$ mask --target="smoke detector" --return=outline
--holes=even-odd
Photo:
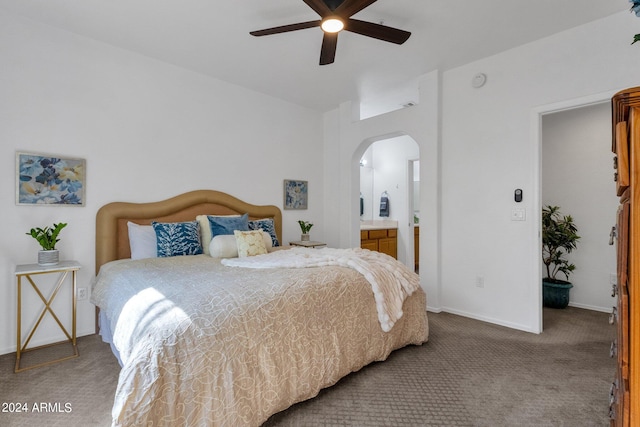
[[[477,73],[472,79],[472,87],[477,88],[479,88],[485,85],[487,77],[486,74],[482,73]]]

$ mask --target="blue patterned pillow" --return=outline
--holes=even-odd
[[[151,222],[156,234],[157,242],[157,257],[168,257],[186,255],[197,255],[203,253],[199,235],[199,225],[197,221],[189,222],[165,223]]]
[[[261,219],[249,221],[248,225],[250,230],[257,230],[261,229],[266,232],[271,236],[272,244],[273,248],[274,247],[280,246],[275,230],[275,226],[274,222],[272,218],[264,218],[266,219]]]
[[[218,235],[234,235],[234,230],[245,231],[249,231],[248,224],[248,214],[245,214],[241,216],[226,217],[218,216],[208,216],[208,218],[211,230],[212,238]]]

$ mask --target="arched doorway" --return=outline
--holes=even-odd
[[[395,227],[397,231],[397,259],[412,269],[416,267],[416,217],[419,224],[419,200],[415,200],[419,195],[419,191],[415,191],[416,185],[419,185],[419,169],[414,172],[414,162],[419,159],[419,146],[413,138],[407,135],[400,135],[363,143],[360,148],[364,151],[358,164],[360,171],[360,209],[355,213],[360,219],[361,230],[376,228]],[[383,200],[387,201],[383,208]],[[416,184],[416,175],[418,179]]]

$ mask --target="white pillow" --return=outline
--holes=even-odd
[[[211,227],[208,219],[208,215],[198,215],[195,219],[199,222],[200,228],[201,238],[201,242],[204,254],[210,255],[209,250],[210,244],[212,237]],[[242,215],[209,215],[215,217],[239,217]]]
[[[238,249],[236,237],[235,235],[217,235],[212,239],[208,248],[210,256],[217,258],[233,258],[238,257]],[[267,250],[272,247],[272,243],[270,234],[266,232],[263,232],[263,237]]]
[[[231,258],[238,257],[238,254],[236,240],[234,235],[216,235],[211,241],[209,247],[209,253],[211,257],[218,258]]]
[[[157,243],[156,234],[152,226],[146,225],[148,226],[136,224],[132,222],[127,222],[131,255],[131,259],[157,258]]]

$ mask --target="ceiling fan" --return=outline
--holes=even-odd
[[[412,33],[383,25],[350,18],[378,0],[302,0],[323,19],[281,26],[250,32],[252,36],[263,36],[311,28],[320,26],[324,32],[320,58],[320,65],[326,65],[334,62],[337,44],[338,33],[342,30],[353,32],[362,35],[397,44],[403,44]]]

